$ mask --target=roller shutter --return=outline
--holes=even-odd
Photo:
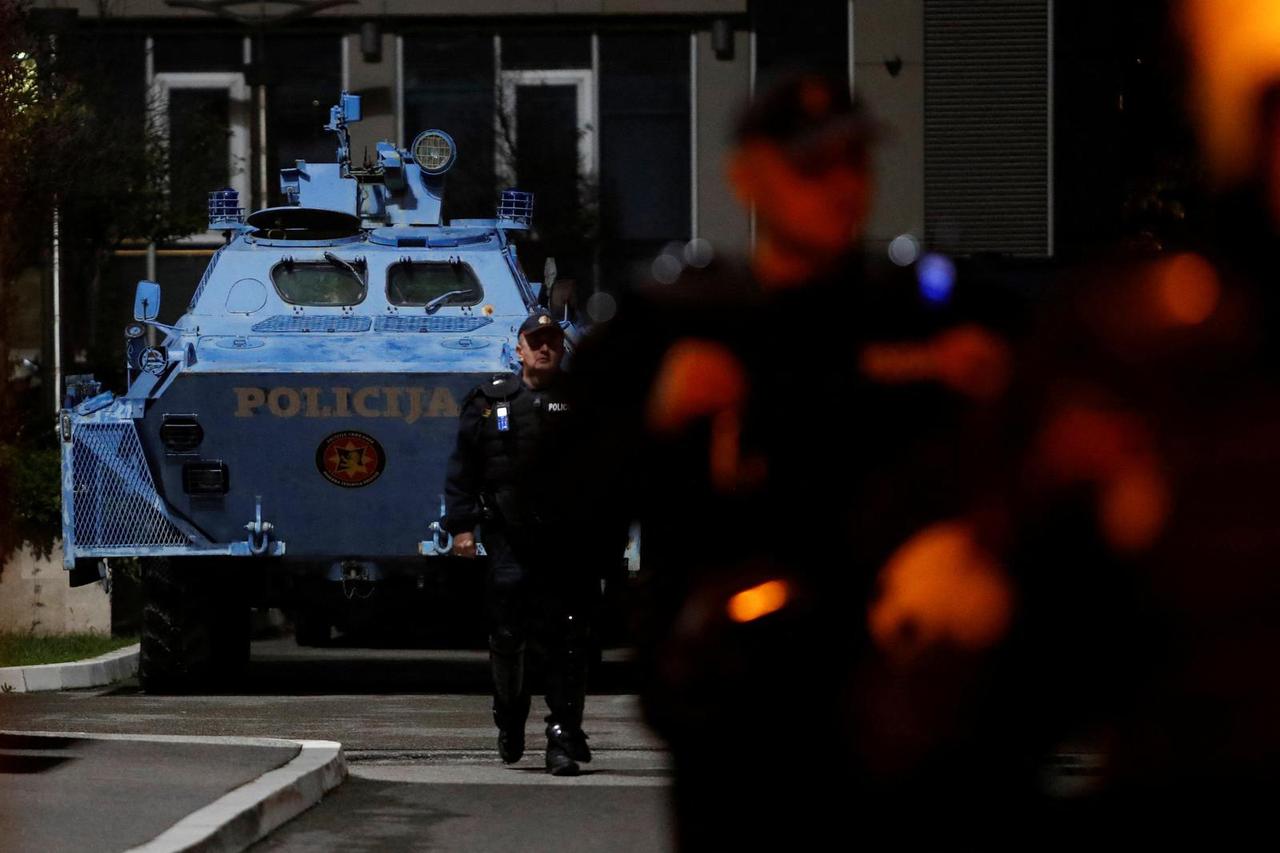
[[[925,0],[925,198],[926,234],[929,246],[958,255],[992,252],[1027,257],[1052,255],[1051,33],[1049,0]]]

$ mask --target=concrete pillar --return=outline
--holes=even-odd
[[[910,233],[922,241],[924,236],[924,53],[922,0],[854,0],[854,84],[855,92],[888,129],[874,156],[877,190],[868,231],[869,244],[885,244],[899,234]]]
[[[67,573],[63,568],[61,548],[56,546],[48,558],[39,557],[26,545],[12,555],[0,574],[0,630],[45,635],[56,635],[72,633],[111,633],[110,599],[99,583],[75,588],[69,587]]]
[[[396,140],[397,82],[396,36],[384,27],[381,36],[381,57],[379,62],[366,62],[362,52],[358,21],[352,31],[344,38],[348,91],[362,97],[362,122],[350,126],[352,141],[352,159],[358,165],[362,160],[366,146],[372,158],[376,142],[385,139],[390,140],[403,147],[409,140]]]
[[[748,101],[751,75],[750,35],[744,30],[734,32],[734,55],[729,61],[717,58],[711,44],[711,32],[697,31],[696,96],[696,235],[708,239],[720,253],[744,255],[749,251],[750,227],[748,214],[733,196],[726,179],[726,161],[734,125],[740,111]]]

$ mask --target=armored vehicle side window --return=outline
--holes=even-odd
[[[424,262],[415,263],[400,262],[390,266],[387,276],[387,299],[394,306],[416,306],[427,305],[447,294],[454,294],[436,304],[447,305],[476,305],[483,297],[483,289],[473,269],[468,265],[461,263]]]
[[[364,263],[292,263],[286,260],[273,268],[271,276],[274,285],[281,298],[289,303],[308,306],[330,306],[353,305],[362,302],[365,296],[367,274]]]

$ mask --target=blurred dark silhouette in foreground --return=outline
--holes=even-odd
[[[873,184],[868,155],[880,128],[850,98],[846,81],[808,73],[787,80],[752,106],[741,120],[729,172],[737,196],[757,213],[758,241],[747,264],[720,258],[701,240],[654,262],[655,282],[624,296],[616,318],[583,345],[574,370],[601,421],[581,425],[587,465],[621,495],[621,511],[641,521],[646,588],[638,626],[646,713],[673,748],[678,831],[683,848],[818,842],[844,831],[850,803],[893,800],[911,768],[894,768],[900,748],[868,733],[897,684],[886,684],[870,642],[866,614],[878,568],[909,535],[970,505],[980,454],[961,452],[961,444],[1004,390],[1011,368],[1009,349],[998,337],[952,310],[954,274],[946,259],[932,258],[934,272],[879,269],[860,249]],[[961,642],[984,650],[1000,638],[1010,610],[1007,588],[997,572],[977,564],[967,569],[987,590],[978,606],[947,615]],[[942,698],[967,689],[969,678],[937,686]]]
[[[1276,788],[1280,738],[1280,524],[1280,347],[1280,298],[1273,279],[1280,240],[1280,3],[1189,0],[1178,7],[1187,42],[1191,113],[1214,186],[1216,228],[1185,247],[1100,257],[1064,274],[1012,339],[994,333],[1019,307],[969,300],[950,260],[925,253],[911,269],[883,272],[858,248],[872,182],[867,155],[879,129],[850,101],[843,81],[808,75],[788,80],[744,114],[729,172],[734,187],[759,218],[756,252],[740,267],[697,242],[654,263],[655,283],[627,295],[613,321],[584,345],[577,379],[601,404],[583,442],[601,482],[616,485],[620,511],[642,522],[647,594],[639,623],[646,713],[673,748],[680,843],[687,848],[806,843],[888,831],[897,842],[970,845],[1035,838],[1040,846],[1076,844],[1117,823],[1157,837],[1195,828],[1230,834],[1260,822],[1259,801]]]

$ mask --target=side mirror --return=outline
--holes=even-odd
[[[548,291],[554,288],[558,275],[556,262],[554,257],[548,257],[544,263],[543,278],[543,282],[544,288]]]
[[[135,293],[134,314],[134,319],[141,322],[152,321],[159,316],[161,286],[157,282],[146,280],[140,280],[137,285]]]
[[[547,305],[550,314],[557,319],[576,320],[577,308],[575,301],[576,280],[569,278],[559,280],[549,288],[549,293]]]

